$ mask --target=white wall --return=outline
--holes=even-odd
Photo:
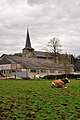
[[[11,64],[7,64],[3,65],[0,65],[0,70],[7,70],[11,69]]]
[[[25,71],[17,71],[12,73],[11,72],[11,76],[15,76],[16,74],[16,77],[27,78],[27,72]]]

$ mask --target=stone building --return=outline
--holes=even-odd
[[[5,76],[7,78],[11,77],[20,78],[29,78],[34,79],[36,75],[37,76],[41,76],[39,77],[46,75],[50,75],[61,74],[65,73],[64,67],[61,65],[56,64],[54,60],[48,52],[36,51],[35,52],[34,48],[32,48],[30,39],[29,30],[27,29],[26,43],[24,48],[22,49],[22,53],[12,55],[8,55],[4,54],[0,57],[0,76],[3,77]]]

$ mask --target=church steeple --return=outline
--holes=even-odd
[[[27,34],[26,39],[25,48],[23,48],[23,54],[27,55],[29,51],[30,52],[33,52],[34,50],[31,46],[30,36],[29,33],[29,29],[27,27]]]
[[[30,37],[29,33],[29,29],[27,27],[27,32],[26,41],[25,48],[23,49],[32,50],[30,51],[34,50],[31,46]]]

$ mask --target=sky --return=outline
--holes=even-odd
[[[80,0],[0,0],[0,56],[3,54],[9,54],[20,53],[25,46],[26,38],[27,28],[29,28],[30,37],[31,41],[31,46],[37,51],[43,51],[44,49],[47,45],[50,40],[51,39],[55,37],[59,38],[60,39],[60,43],[62,46],[62,53],[66,53],[76,55],[76,56],[80,55]]]

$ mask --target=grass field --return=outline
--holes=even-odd
[[[51,84],[52,80],[14,80],[0,80],[0,120],[80,120],[80,80],[73,80],[75,79],[71,80],[70,84],[68,84],[68,88],[67,89],[61,88],[51,88]]]

